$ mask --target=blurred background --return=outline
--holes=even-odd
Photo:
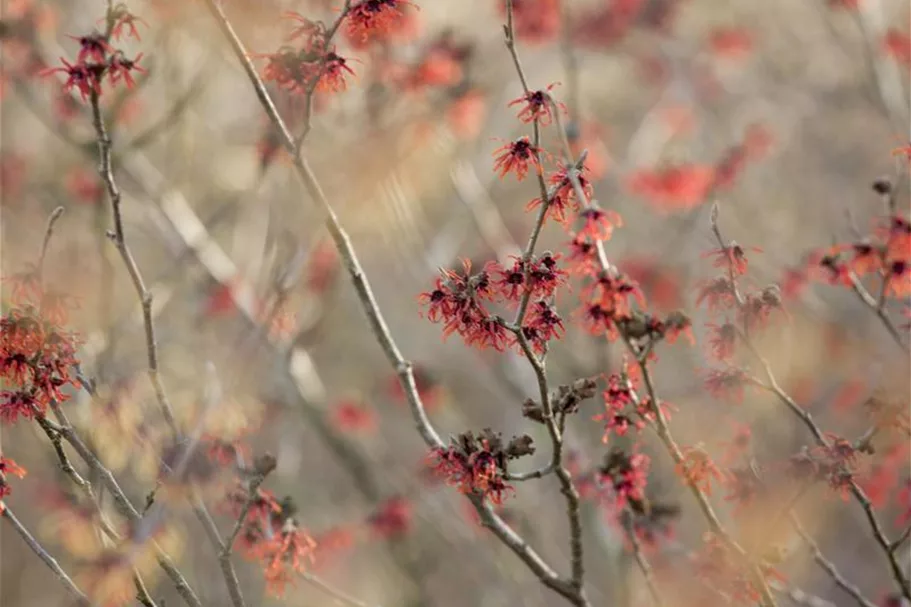
[[[112,137],[127,238],[153,299],[163,377],[180,422],[275,454],[278,466],[264,487],[295,501],[298,522],[319,542],[314,569],[322,579],[371,605],[483,606],[564,604],[477,523],[464,497],[426,479],[423,444],[325,230],[321,211],[297,181],[237,60],[202,2],[130,0],[141,38],[118,44],[147,70],[134,87],[106,90],[102,99]],[[625,220],[607,244],[608,256],[640,282],[653,310],[684,309],[693,320],[697,345],[664,347],[657,365],[658,389],[678,410],[671,423],[680,444],[701,446],[720,459],[738,424],[749,424],[761,449],[783,460],[810,442],[807,433],[771,398],[750,394],[742,407],[710,398],[701,385],[706,367],[705,312],[695,304],[698,282],[713,276],[708,207],[717,200],[725,236],[763,251],[750,254],[750,278],[757,286],[784,282],[812,251],[865,234],[884,206],[870,184],[883,175],[893,180],[902,213],[908,208],[907,160],[890,154],[909,139],[909,6],[903,0],[641,0],[515,0],[518,49],[532,89],[548,87],[567,108],[566,128],[576,151],[587,149],[596,199]],[[316,95],[304,153],[353,239],[394,337],[415,364],[432,421],[443,436],[483,428],[535,437],[539,451],[517,467],[544,465],[550,453],[546,431],[522,417],[522,402],[538,391],[531,369],[518,355],[471,350],[419,316],[418,293],[430,289],[440,267],[507,258],[525,244],[534,219],[524,208],[538,193],[533,180],[497,179],[491,153],[504,142],[531,132],[508,103],[522,94],[501,30],[505,13],[499,0],[415,2],[388,40],[364,44],[340,31],[335,41],[355,73],[344,92]],[[139,505],[155,483],[164,430],[146,373],[145,336],[135,291],[110,239],[111,206],[96,172],[97,153],[88,105],[61,90],[62,76],[38,74],[76,56],[79,41],[105,14],[101,0],[5,0],[0,25],[2,46],[0,184],[4,277],[37,260],[49,214],[63,206],[47,255],[47,283],[70,298],[68,325],[82,335],[82,372],[96,383],[98,399],[74,392],[65,410]],[[882,390],[908,406],[908,360],[876,318],[849,290],[815,285],[787,299],[788,319],[762,341],[780,382],[828,429],[852,438],[867,428],[862,402]],[[80,563],[61,536],[70,524],[54,488],[67,485],[45,436],[30,424],[2,427],[2,452],[30,471],[6,502],[66,568]],[[875,602],[885,598],[892,580],[859,508],[819,485],[801,498],[798,508],[825,555]],[[615,515],[591,498],[583,503],[588,591],[594,605],[644,605],[644,586]],[[695,503],[675,477],[673,463],[652,435],[639,448],[652,457],[648,499],[667,508],[674,534],[648,549],[655,570],[681,573],[706,528]],[[568,530],[558,483],[553,477],[519,484],[502,514],[559,572],[569,571]],[[340,1],[229,0],[223,6],[251,54],[276,53],[294,27],[285,10],[331,24]],[[69,604],[45,568],[9,530],[0,525],[0,603],[5,607]],[[229,605],[215,555],[192,511],[176,499],[168,512],[176,559],[206,605]],[[624,349],[571,327],[547,359],[553,386],[619,370]],[[854,604],[817,565],[797,534],[773,538],[781,549],[782,605],[811,593],[824,605]],[[569,422],[567,444],[580,479],[604,459],[598,396]],[[261,568],[237,558],[238,573],[250,604],[332,605],[331,597],[303,581],[279,600],[264,596]],[[878,447],[899,480],[908,476],[907,438],[884,437]],[[300,133],[309,115],[298,98],[272,89],[291,129]],[[901,485],[885,486],[880,515],[895,536]],[[735,515],[720,488],[713,498],[725,523],[748,535],[752,521]],[[152,595],[170,606],[179,601],[167,579],[152,573]],[[541,247],[565,251],[566,231],[549,224]],[[698,169],[713,168],[730,177],[710,188],[698,184]],[[557,306],[568,320],[577,306],[577,292],[564,292]],[[556,128],[547,128],[542,142],[558,157]],[[757,518],[773,517],[780,505],[770,504]]]

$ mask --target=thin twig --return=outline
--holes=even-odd
[[[642,551],[641,544],[635,530],[633,523],[633,514],[628,510],[622,515],[624,519],[622,522],[624,530],[631,545],[633,550],[633,556],[645,580],[647,588],[652,599],[653,604],[657,607],[661,607],[665,604],[655,581],[653,571],[650,564]]]
[[[809,431],[818,445],[827,449],[831,448],[831,441],[813,419],[810,413],[794,401],[779,385],[769,362],[758,350],[753,343],[748,331],[749,326],[745,316],[742,330],[739,330],[741,340],[763,369],[766,381],[755,380],[756,384],[764,388],[776,396],[803,424]],[[891,549],[891,542],[887,537],[868,497],[862,488],[851,475],[847,480],[850,491],[863,510],[872,531],[874,539],[886,556],[892,574],[903,596],[911,601],[911,588],[894,553]],[[728,250],[735,243],[727,243],[721,233],[718,221],[718,208],[716,203],[712,208],[711,227],[721,249]],[[728,269],[731,288],[739,308],[745,309],[746,302],[737,286],[732,263],[728,263]]]
[[[301,572],[299,577],[329,596],[337,603],[350,607],[369,607],[367,603],[363,602],[340,590],[329,584],[320,578],[308,572]]]
[[[121,210],[121,192],[114,178],[111,156],[112,142],[105,126],[100,105],[100,95],[93,90],[91,97],[93,124],[98,138],[99,162],[98,171],[106,187],[111,203],[114,225],[114,229],[111,237],[125,265],[142,306],[146,340],[146,350],[148,366],[148,374],[164,417],[176,438],[179,434],[177,423],[171,406],[160,377],[155,328],[152,312],[152,294],[146,287],[138,266],[126,241]]]
[[[789,517],[795,529],[812,553],[814,559],[819,566],[827,572],[837,586],[852,597],[862,607],[877,607],[875,602],[865,597],[857,586],[848,581],[838,570],[834,564],[825,557],[816,543],[802,525],[793,512]]]
[[[52,236],[57,221],[61,218],[65,211],[64,206],[58,206],[51,214],[48,219],[38,261],[37,269],[39,284],[43,280],[43,274],[44,264],[49,243]]]
[[[767,580],[758,567],[748,556],[746,552],[734,539],[721,523],[705,493],[696,484],[688,483],[688,487],[696,499],[702,513],[712,531],[745,563],[753,581],[760,593],[762,604],[768,607],[774,607],[777,603],[768,586]],[[679,446],[673,437],[666,417],[661,409],[660,404],[647,362],[647,350],[644,354],[625,332],[621,332],[622,338],[628,350],[636,360],[650,400],[651,408],[655,418],[653,425],[666,450],[677,465],[685,464],[685,459]],[[573,156],[557,106],[552,100],[555,119],[562,141],[564,154],[568,163],[572,163]],[[568,174],[577,197],[584,206],[591,209],[593,202],[585,195],[577,170],[568,170]],[[608,260],[603,242],[596,239],[595,248],[600,268],[605,274],[616,274],[617,270]]]
[[[78,587],[75,583],[60,566],[54,558],[42,547],[40,543],[18,519],[7,505],[0,501],[0,516],[6,519],[34,553],[41,559],[54,574],[80,607],[92,607],[93,603],[89,599]]]
[[[303,155],[296,155],[295,143],[241,42],[218,2],[214,0],[206,0],[206,4],[250,80],[258,99],[275,127],[286,150],[294,156],[294,168],[306,191],[319,205],[326,216],[327,228],[350,276],[369,324],[387,359],[395,370],[405,393],[418,432],[429,447],[442,450],[445,446],[427,416],[415,382],[412,363],[404,358],[391,334],[348,235]],[[489,504],[478,498],[469,497],[479,514],[483,523],[527,565],[545,585],[569,599],[575,595],[575,589],[569,586],[494,512]]]
[[[571,583],[577,594],[571,601],[578,605],[589,605],[584,589],[584,554],[582,524],[580,510],[580,496],[570,473],[563,464],[563,434],[554,410],[547,378],[545,356],[537,356],[531,348],[523,331],[523,321],[531,298],[532,290],[527,288],[520,302],[513,325],[514,333],[536,376],[544,419],[553,447],[550,465],[558,479],[566,502],[566,511],[570,529]],[[534,137],[534,153],[537,157],[537,176],[542,198],[541,205],[530,237],[523,255],[525,278],[527,284],[531,268],[531,261],[551,203],[552,195],[547,190],[541,167],[540,138],[540,119],[536,117],[533,123]],[[506,23],[504,27],[505,44],[512,58],[518,76],[526,96],[531,94],[515,44],[513,0],[506,0]],[[577,170],[576,167],[567,167],[567,171]]]
[[[148,522],[137,510],[125,494],[112,473],[103,464],[75,431],[67,416],[56,403],[51,402],[50,407],[58,420],[58,432],[74,449],[79,456],[97,476],[106,489],[111,493],[118,511],[132,523]],[[158,543],[153,540],[152,544],[156,552],[156,559],[159,565],[175,586],[178,593],[190,607],[203,607],[201,602],[183,575],[177,568],[169,555],[162,550]]]

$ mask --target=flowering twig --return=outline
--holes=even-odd
[[[679,446],[673,437],[666,416],[662,410],[647,362],[650,350],[639,348],[625,331],[621,331],[621,336],[628,350],[635,358],[648,394],[652,411],[655,419],[653,426],[669,454],[678,466],[685,465],[685,458]],[[712,531],[746,564],[751,577],[760,593],[762,605],[772,607],[777,604],[765,578],[758,566],[751,560],[743,548],[738,544],[721,523],[704,491],[694,483],[687,483]],[[602,272],[608,275],[615,274],[618,270],[609,262],[602,240],[595,240],[595,247],[598,263]],[[569,169],[568,174],[578,198],[588,208],[593,208],[593,203],[585,194],[577,171]],[[558,130],[561,134],[564,154],[568,162],[572,163],[573,156],[559,113],[554,103],[554,114]]]
[[[293,155],[297,157],[302,153],[303,143],[310,132],[312,127],[313,99],[319,80],[317,77],[308,85],[304,95],[304,123],[302,131],[294,141]],[[353,0],[345,0],[338,16],[332,25],[326,30],[324,41],[327,48],[351,9]],[[327,59],[324,56],[321,60],[319,69],[323,70]]]
[[[99,158],[98,172],[106,187],[110,200],[114,226],[114,230],[109,235],[121,256],[142,306],[146,340],[146,350],[148,366],[148,374],[164,417],[175,436],[179,435],[177,423],[171,406],[160,377],[155,327],[152,315],[152,295],[146,287],[138,266],[126,241],[121,209],[121,192],[113,174],[112,157],[112,143],[103,118],[98,90],[93,89],[90,94],[92,120],[96,135]],[[110,38],[114,25],[114,10],[112,1],[108,0],[107,20],[107,30],[104,36],[106,41]]]
[[[570,528],[571,582],[578,595],[576,604],[587,605],[588,601],[584,591],[584,552],[582,540],[582,526],[580,512],[580,496],[570,473],[563,465],[563,440],[562,423],[558,425],[550,393],[545,366],[545,356],[538,357],[532,350],[521,328],[533,292],[529,288],[520,301],[513,328],[520,345],[534,371],[538,385],[544,419],[553,447],[552,458],[550,464],[560,483],[562,492],[566,500],[566,510]],[[542,198],[542,204],[523,256],[526,284],[529,279],[532,257],[553,197],[546,187],[542,171],[537,170],[538,182]],[[513,16],[513,0],[507,0],[504,30],[505,42],[526,96],[532,95],[516,48]],[[540,168],[540,119],[537,115],[533,121],[534,139],[534,154],[538,156]],[[584,160],[584,156],[572,167],[568,171],[579,170]]]
[[[441,450],[446,447],[429,420],[415,382],[412,363],[404,358],[390,332],[347,233],[341,225],[337,215],[303,155],[295,155],[294,139],[286,126],[234,29],[216,0],[206,0],[207,6],[232,48],[248,77],[260,102],[278,133],[285,149],[294,156],[293,166],[306,191],[319,204],[326,216],[327,228],[350,276],[371,328],[387,359],[395,370],[407,399],[418,432],[429,447]],[[491,505],[477,496],[469,496],[484,526],[488,528],[522,560],[545,585],[571,600],[577,596],[575,588],[557,575],[549,565],[493,511]]]
[[[831,441],[813,419],[809,412],[796,403],[779,385],[769,362],[765,359],[752,342],[746,320],[743,329],[739,331],[743,342],[762,368],[766,381],[755,380],[757,384],[773,394],[797,417],[810,432],[818,445],[826,449],[832,448]],[[853,477],[849,477],[846,482],[851,493],[862,508],[870,526],[874,539],[886,556],[892,574],[903,596],[911,601],[911,587],[891,547],[891,542],[887,537],[867,495]],[[718,223],[718,208],[715,204],[711,214],[711,227],[722,251],[726,251],[732,245],[727,243],[721,233]],[[739,308],[745,309],[746,303],[737,286],[733,263],[729,260],[728,266],[730,286]]]

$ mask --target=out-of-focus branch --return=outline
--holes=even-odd
[[[54,429],[67,443],[71,445],[82,460],[86,463],[108,491],[112,494],[117,510],[132,523],[149,523],[135,507],[123,491],[113,474],[103,464],[85,443],[75,430],[67,416],[57,404],[52,402],[50,406],[59,423],[54,425]],[[178,593],[190,607],[203,607],[201,602],[183,575],[177,568],[170,556],[165,553],[157,543],[153,541],[157,561],[164,572],[173,582]]]
[[[792,399],[779,385],[770,364],[755,347],[748,330],[748,322],[744,319],[743,328],[738,330],[741,340],[762,368],[765,378],[765,382],[756,379],[755,383],[775,395],[803,424],[811,433],[817,445],[827,449],[831,448],[831,442],[809,413]],[[887,537],[868,497],[863,489],[851,476],[847,481],[851,493],[862,508],[870,526],[874,539],[886,556],[892,574],[903,596],[911,601],[911,587],[891,547],[891,543]],[[712,207],[711,220],[711,228],[721,250],[727,250],[734,244],[726,242],[722,235],[718,221],[718,209],[717,204]],[[745,311],[746,301],[738,289],[733,264],[728,262],[729,281],[738,307]]]
[[[774,607],[777,603],[762,572],[745,551],[734,539],[721,523],[705,493],[695,483],[687,483],[712,531],[731,549],[746,566],[752,580],[761,596],[761,603],[766,607]],[[636,360],[651,403],[651,408],[655,417],[654,428],[669,454],[677,465],[685,465],[685,459],[681,450],[673,436],[666,418],[662,410],[647,361],[648,349],[644,352],[622,331],[622,338],[629,352]],[[595,245],[596,253],[601,271],[607,274],[613,274],[618,271],[609,261],[602,241],[596,240]],[[594,204],[585,194],[580,181],[578,171],[574,169],[567,171],[578,199],[589,209]],[[572,164],[573,156],[558,109],[554,103],[553,108],[557,127],[561,134],[564,154],[568,162]]]
[[[633,523],[632,513],[627,511],[624,516],[622,523],[625,533],[632,547],[633,555],[638,567],[642,573],[649,593],[653,603],[657,607],[663,607],[665,604],[655,581],[653,571],[650,564],[643,553],[641,547],[641,543],[638,538]]]
[[[307,572],[301,572],[299,577],[314,587],[318,589],[330,597],[337,603],[349,607],[369,607],[368,604],[357,599],[329,584],[319,577]]]
[[[789,517],[794,528],[811,551],[815,562],[826,572],[837,586],[852,597],[861,607],[877,607],[876,603],[865,597],[857,586],[850,582],[842,575],[834,564],[826,558],[816,543],[803,526],[795,515],[792,512]]]
[[[60,566],[54,557],[47,552],[40,543],[13,513],[9,506],[0,501],[0,517],[6,519],[17,533],[34,553],[41,559],[80,607],[92,607],[93,603],[89,599],[77,586],[64,570]]]
[[[873,311],[894,340],[902,349],[907,354],[911,354],[911,346],[905,343],[900,332],[886,311],[884,304],[885,299],[883,296],[888,283],[888,277],[882,277],[882,287],[883,291],[878,299],[873,296],[860,281],[857,276],[852,273],[849,275],[852,290],[865,305]]]
[[[152,314],[153,296],[146,287],[138,266],[126,241],[121,210],[121,193],[114,177],[111,156],[112,143],[103,120],[98,91],[92,91],[91,100],[93,123],[98,138],[99,164],[98,171],[107,189],[111,204],[114,226],[111,238],[122,258],[142,306],[146,339],[148,374],[164,417],[175,437],[179,435],[179,429],[169,400],[160,377],[154,320]]]

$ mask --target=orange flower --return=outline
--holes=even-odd
[[[705,202],[715,179],[715,169],[710,166],[685,163],[654,170],[641,170],[634,173],[629,177],[627,184],[630,191],[642,197],[655,206],[665,211],[686,210],[696,207]]]
[[[473,140],[480,134],[487,111],[487,101],[484,93],[476,89],[470,89],[452,102],[446,112],[446,116],[450,129],[455,136],[462,140]]]
[[[712,31],[708,39],[709,47],[716,56],[731,59],[742,59],[748,56],[753,50],[754,46],[752,37],[749,31],[744,28],[730,27],[732,28],[719,28]]]
[[[698,447],[688,447],[683,450],[684,459],[675,467],[678,474],[688,483],[709,496],[712,494],[711,483],[712,479],[720,481],[724,478],[721,472],[712,461],[708,454],[704,450]]]

